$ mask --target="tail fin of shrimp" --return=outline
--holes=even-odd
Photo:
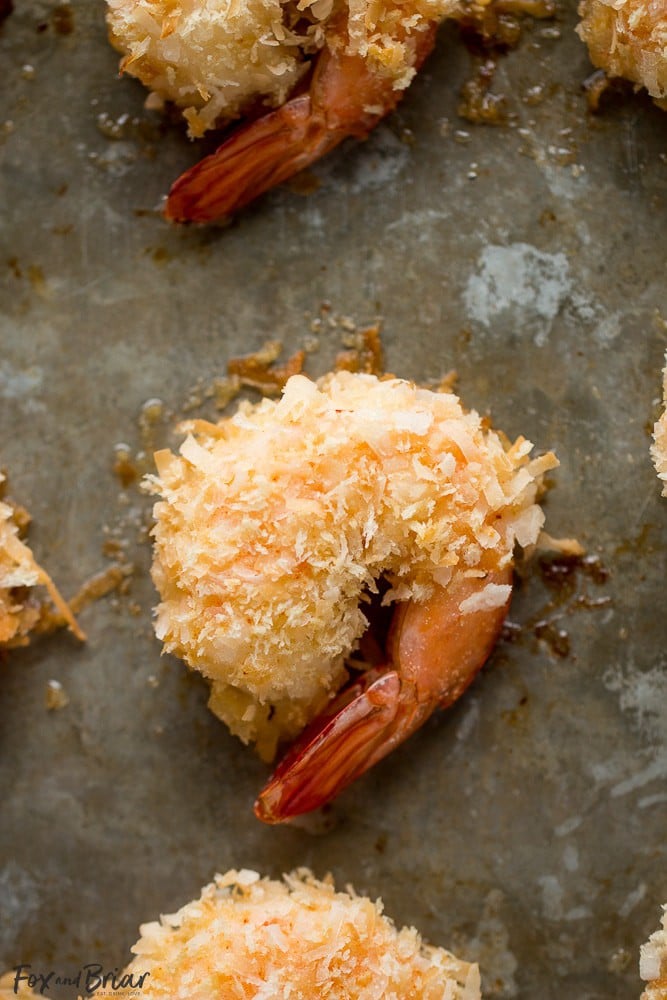
[[[511,568],[507,567],[479,579],[462,578],[437,592],[426,602],[409,601],[399,605],[394,613],[388,641],[389,662],[386,667],[372,668],[341,692],[287,752],[255,803],[255,816],[267,823],[283,822],[324,805],[416,731],[438,707],[447,707],[460,697],[489,657],[500,631],[508,609],[511,592]]]
[[[390,750],[390,736],[399,708],[400,680],[396,671],[370,670],[341,693],[289,749],[255,803],[255,816],[267,823],[278,823],[318,808],[330,801]]]
[[[302,94],[279,108],[238,129],[212,154],[193,166],[178,178],[169,192],[164,214],[168,220],[176,222],[190,221],[204,223],[230,216],[262,194],[306,167],[330,150],[344,138],[344,133],[327,131],[321,119],[313,115],[310,94]]]

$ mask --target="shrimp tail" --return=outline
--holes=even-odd
[[[278,823],[318,808],[330,801],[391,750],[392,742],[390,737],[399,709],[400,678],[395,671],[377,668],[366,672],[333,700],[322,715],[315,720],[289,749],[255,803],[254,809],[256,817],[267,823]]]
[[[388,666],[370,669],[345,688],[307,728],[282,759],[254,805],[255,815],[265,823],[279,823],[323,806],[420,728],[436,709],[449,706],[461,696],[491,654],[507,612],[511,593],[511,567],[491,573],[481,580],[463,578],[447,588],[439,588],[427,602],[408,601],[397,605],[388,636]],[[462,605],[471,600],[479,606],[462,612]]]
[[[346,135],[343,131],[328,131],[321,117],[312,115],[311,96],[306,93],[292,99],[279,108],[238,129],[213,153],[182,174],[171,187],[164,212],[169,221],[206,223],[230,216],[273,187],[285,181],[338,145]]]

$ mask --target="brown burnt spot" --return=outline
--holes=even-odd
[[[288,180],[285,185],[291,192],[301,196],[306,197],[311,195],[318,191],[321,186],[321,181],[315,174],[307,170],[303,170]]]
[[[275,364],[283,348],[280,341],[268,341],[260,350],[252,354],[238,358],[230,359],[227,366],[228,375],[237,378],[243,386],[256,389],[266,396],[279,396],[290,376],[302,373],[306,355],[304,350],[299,350],[280,365]]]
[[[497,65],[497,58],[487,58],[477,62],[474,74],[461,88],[461,100],[458,107],[459,116],[475,124],[498,125],[505,124],[508,120],[508,109],[506,96],[499,94],[493,94],[490,90]]]
[[[12,0],[0,0],[0,24],[12,13],[14,8]]]
[[[499,57],[518,46],[522,33],[521,18],[526,15],[537,19],[552,18],[557,6],[553,0],[495,0],[491,4],[472,1],[465,9],[464,14],[458,19],[461,39],[473,58],[474,70],[472,77],[463,85],[458,113],[463,118],[475,124],[498,125],[506,124],[510,118],[507,99],[504,95],[491,93],[491,86]],[[542,91],[533,90],[529,95],[529,100],[533,97],[539,100],[543,96]]]
[[[543,580],[548,587],[564,599],[568,599],[573,596],[578,586],[579,575],[582,574],[596,585],[600,586],[607,583],[611,573],[602,563],[601,559],[595,555],[568,555],[560,554],[541,557],[538,561],[539,570]]]
[[[165,264],[171,260],[171,255],[167,249],[163,246],[152,248],[151,257],[156,264]]]
[[[388,841],[387,835],[385,833],[381,833],[377,838],[374,845],[376,853],[383,854],[386,852]]]
[[[57,35],[71,35],[74,30],[74,9],[70,3],[62,3],[55,7],[51,13],[51,22],[53,29]]]
[[[13,256],[8,259],[7,264],[11,272],[16,279],[22,279],[23,273],[19,263],[18,258]]]
[[[568,633],[563,629],[548,621],[538,621],[533,628],[534,634],[538,640],[546,644],[553,655],[560,658],[566,658],[570,655],[571,649],[570,639]]]
[[[115,563],[88,579],[74,596],[69,603],[71,610],[76,614],[89,604],[106,596],[114,590],[122,594],[127,593],[131,577],[134,571],[132,564],[126,563]]]
[[[132,455],[131,450],[126,444],[120,443],[114,447],[114,454],[113,471],[119,480],[123,489],[127,489],[131,485],[136,482],[141,473]]]
[[[535,639],[555,657],[566,658],[572,654],[570,637],[564,624],[571,613],[582,610],[591,611],[610,606],[612,599],[609,595],[591,593],[585,584],[591,583],[595,587],[603,587],[608,581],[611,575],[598,555],[581,555],[560,553],[541,556],[536,563],[542,582],[548,590],[550,597],[529,619],[522,623],[506,620],[500,636],[504,642],[513,643]]]
[[[522,711],[528,703],[528,695],[524,694],[519,699],[516,705],[511,709],[505,710],[501,712],[501,716],[505,722],[512,726],[518,726],[522,721],[524,717],[524,713]]]
[[[347,350],[340,352],[336,357],[334,371],[346,371],[379,375],[384,374],[384,359],[380,333],[380,326],[376,324],[356,332],[354,336],[354,345]]]
[[[74,21],[74,10],[71,4],[66,3],[62,3],[53,8],[51,15],[51,21],[54,31],[58,34],[64,36],[72,34],[75,26]]]
[[[48,286],[43,269],[40,265],[29,265],[28,270],[28,277],[31,285],[35,293],[42,298],[48,297]]]

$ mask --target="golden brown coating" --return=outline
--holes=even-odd
[[[369,61],[374,71],[391,76],[397,89],[405,89],[414,75],[412,47],[405,44],[405,34],[419,32],[453,12],[458,0],[410,0],[409,4],[394,2],[378,4],[370,0],[286,0],[179,0],[108,0],[107,18],[111,43],[124,54],[120,69],[137,77],[160,98],[173,102],[182,109],[193,138],[240,115],[256,100],[270,107],[282,105],[308,68],[308,59],[322,48],[326,36],[330,45],[341,44],[349,54],[358,54]]]
[[[236,415],[216,425],[194,421],[179,454],[158,453],[153,489],[162,497],[155,506],[153,578],[161,597],[155,631],[167,648],[212,681],[211,707],[243,741],[254,741],[265,760],[273,757],[278,739],[292,739],[346,680],[344,661],[367,627],[362,603],[382,575],[391,586],[383,602],[429,599],[436,583],[444,587],[457,576],[480,578],[511,565],[516,543],[523,546],[535,543],[544,520],[536,499],[544,471],[558,464],[552,454],[530,461],[531,444],[520,437],[512,446],[488,427],[475,412],[465,412],[453,392],[430,392],[400,380],[342,372],[314,383],[304,376],[291,377],[280,400],[241,405]],[[506,604],[510,587],[481,586],[469,610]]]
[[[442,949],[425,945],[414,928],[398,929],[382,912],[382,905],[352,892],[337,892],[331,880],[319,881],[303,868],[276,881],[246,870],[228,872],[203,889],[200,897],[172,915],[142,926],[140,939],[132,950],[136,957],[125,972],[136,977],[148,973],[139,992],[143,1000],[211,1000],[222,997],[250,1000],[288,997],[295,1000],[480,1000],[479,969]]]
[[[588,47],[592,63],[612,77],[622,77],[646,89],[661,107],[667,97],[667,0],[581,0],[579,11],[582,21],[576,30]]]

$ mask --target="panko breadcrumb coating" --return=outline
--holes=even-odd
[[[330,45],[334,33],[340,32],[340,44],[348,54],[357,54],[368,60],[373,72],[389,76],[397,89],[406,89],[414,75],[413,47],[405,41],[407,35],[421,32],[456,9],[458,0],[413,0],[407,5],[394,2],[377,4],[366,0],[351,0],[343,4],[328,0],[187,0],[174,5],[173,0],[108,0],[107,18],[111,42],[124,55],[120,69],[139,78],[156,96],[182,107],[192,138],[239,116],[256,100],[271,108],[283,104],[308,68],[308,58],[323,48],[326,34]]]
[[[10,504],[0,501],[0,647],[27,645],[29,633],[41,622],[42,610],[40,603],[34,599],[33,588],[44,585],[52,601],[77,638],[84,638],[70,610],[48,575],[37,563],[30,549],[19,537],[19,527],[16,521],[15,509]],[[0,488],[6,480],[0,472]]]
[[[640,976],[648,984],[640,1000],[667,1000],[667,906],[664,906],[661,926],[640,949]]]
[[[214,425],[199,420],[183,426],[189,433],[177,456],[165,450],[155,455],[159,475],[149,481],[161,498],[155,505],[153,578],[162,599],[156,614],[156,633],[166,647],[211,680],[210,708],[245,742],[256,741],[259,755],[271,760],[279,740],[293,738],[346,680],[345,660],[368,625],[360,605],[382,575],[391,586],[383,601],[427,601],[437,584],[444,587],[458,575],[480,579],[479,591],[461,605],[461,613],[505,605],[511,587],[482,582],[487,574],[511,566],[516,543],[525,547],[537,541],[544,517],[536,501],[544,472],[558,464],[552,453],[530,461],[531,444],[521,437],[511,445],[474,412],[465,412],[453,392],[431,392],[399,379],[341,372],[314,382],[299,374],[288,381],[281,400],[241,404],[235,415]]]
[[[667,496],[667,365],[663,371],[663,412],[659,420],[655,423],[653,437],[654,438],[651,450],[652,457],[659,477],[663,484],[663,495]]]
[[[331,881],[318,881],[305,869],[299,869],[277,882],[246,870],[229,872],[204,888],[200,897],[172,915],[142,926],[140,939],[132,949],[136,957],[125,972],[137,976],[148,972],[139,994],[145,1000],[210,1000],[214,997],[277,1000],[320,1000],[480,1000],[480,981],[477,966],[461,960],[441,948],[425,945],[414,928],[399,929],[383,914],[381,902],[374,902],[351,891],[337,893]]]
[[[645,88],[661,107],[667,107],[667,0],[582,0],[578,9],[582,20],[576,31],[587,45],[592,63],[612,77],[621,77]]]

